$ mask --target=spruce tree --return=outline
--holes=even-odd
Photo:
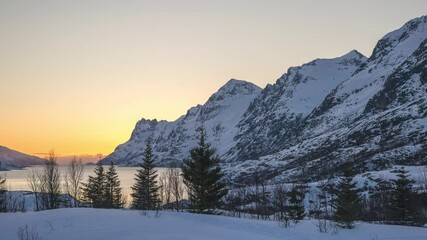
[[[411,205],[413,193],[412,188],[414,181],[409,179],[409,175],[407,171],[402,167],[393,171],[393,173],[396,173],[397,179],[392,180],[393,184],[391,203],[391,207],[392,217],[393,221],[398,224],[409,224],[413,221],[414,215],[414,211]]]
[[[158,208],[159,202],[159,197],[158,193],[159,187],[157,181],[157,171],[155,167],[152,151],[151,140],[149,139],[146,143],[146,147],[144,151],[144,162],[140,165],[142,169],[138,169],[137,172],[134,186],[131,187],[133,191],[131,195],[133,199],[132,204],[132,208],[136,209],[145,210],[153,210]]]
[[[83,183],[83,196],[85,201],[92,205],[92,207],[97,208],[101,208],[105,207],[105,193],[104,189],[105,181],[105,175],[103,166],[99,163],[98,163],[94,171],[95,175],[96,176],[89,176],[88,182],[87,183]]]
[[[119,177],[112,161],[108,170],[105,175],[104,193],[105,199],[105,207],[108,208],[121,208],[123,207],[122,196]]]
[[[227,191],[226,186],[222,181],[223,174],[219,165],[219,158],[215,155],[215,151],[206,141],[206,134],[204,128],[200,127],[198,130],[200,134],[198,146],[190,150],[190,158],[185,160],[183,166],[182,171],[185,185],[187,186],[189,198],[192,210],[199,213],[213,213],[215,208],[219,208],[221,198],[226,195]]]
[[[360,190],[356,187],[356,183],[353,181],[353,177],[350,171],[346,170],[341,178],[334,191],[335,198],[332,200],[332,204],[335,209],[333,216],[334,221],[336,221],[338,226],[344,228],[350,229],[354,227],[354,221],[358,219],[361,209],[361,205],[362,199],[360,195]]]
[[[289,218],[295,222],[296,223],[303,219],[305,215],[305,211],[304,202],[306,190],[306,186],[302,185],[293,185],[291,189],[288,193],[288,200],[287,209],[289,216]]]

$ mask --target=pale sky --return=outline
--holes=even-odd
[[[342,1],[248,1],[219,0],[213,1],[157,1],[36,1],[0,0],[0,145],[30,154],[55,150],[59,155],[109,153],[119,144],[128,140],[137,120],[142,118],[174,120],[185,113],[191,106],[202,104],[219,88],[231,78],[247,80],[263,87],[269,83],[273,83],[291,66],[297,66],[317,58],[337,57],[355,49],[369,57],[378,39],[387,33],[400,27],[409,20],[427,13],[427,1]]]

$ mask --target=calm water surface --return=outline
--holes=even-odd
[[[15,170],[0,172],[0,174],[5,174],[7,179],[7,187],[11,190],[30,190],[29,185],[28,187],[27,177],[31,169],[42,169],[43,166],[33,166],[20,170]],[[128,195],[132,192],[131,187],[135,182],[134,178],[136,173],[136,171],[140,167],[116,167],[117,172],[123,189],[124,194]],[[89,175],[94,176],[95,165],[85,165],[84,170],[84,177],[83,182],[87,181]],[[165,173],[168,168],[157,168],[158,172],[158,177]],[[64,176],[67,166],[59,166],[61,177]],[[104,166],[104,170],[108,170],[108,166]]]

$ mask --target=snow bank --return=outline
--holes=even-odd
[[[317,232],[314,221],[305,221],[292,228],[282,228],[276,222],[234,218],[230,217],[169,212],[160,212],[160,217],[155,217],[154,213],[150,212],[144,216],[141,212],[128,210],[78,209],[59,209],[40,212],[16,213],[0,213],[0,239],[5,240],[17,239],[17,232],[19,227],[27,225],[30,229],[34,227],[42,239],[66,240],[85,239],[95,240],[120,239],[126,240],[137,239],[163,239],[167,240],[174,239],[198,240],[207,239],[234,239],[257,240],[282,239],[295,240],[299,239],[310,240],[326,239],[367,240],[373,239],[378,240],[384,239],[391,240],[406,240],[427,239],[427,229],[423,228],[369,224],[365,223],[357,224],[355,230],[341,230],[336,234]]]

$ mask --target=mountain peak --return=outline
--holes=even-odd
[[[346,54],[338,58],[352,59],[356,58],[357,59],[361,59],[366,58],[363,54],[358,51],[354,49],[352,50]]]
[[[307,77],[312,78],[313,74],[317,76],[316,78],[323,79],[328,79],[331,74],[330,71],[336,71],[344,73],[345,76],[336,76],[342,81],[346,80],[354,71],[367,61],[367,58],[362,54],[356,50],[353,50],[339,57],[331,58],[318,58],[300,66],[288,68],[287,72],[282,75],[276,82],[276,85],[282,86],[290,83],[299,84],[304,77],[307,78]]]
[[[218,90],[221,91],[226,91],[226,92],[230,91],[245,90],[249,90],[251,94],[254,90],[261,89],[261,88],[252,83],[249,82],[244,80],[239,80],[232,78],[224,85]]]
[[[406,55],[406,56],[413,52],[427,37],[427,15],[425,16],[419,17],[411,20],[406,23],[400,28],[387,34],[379,40],[374,49],[372,55],[369,60],[372,61],[379,59],[391,54],[396,55],[396,57]]]
[[[251,95],[258,94],[262,89],[256,85],[252,83],[243,80],[231,79],[224,85],[215,93],[209,98],[208,102],[221,100],[227,97],[228,96],[247,95]]]

